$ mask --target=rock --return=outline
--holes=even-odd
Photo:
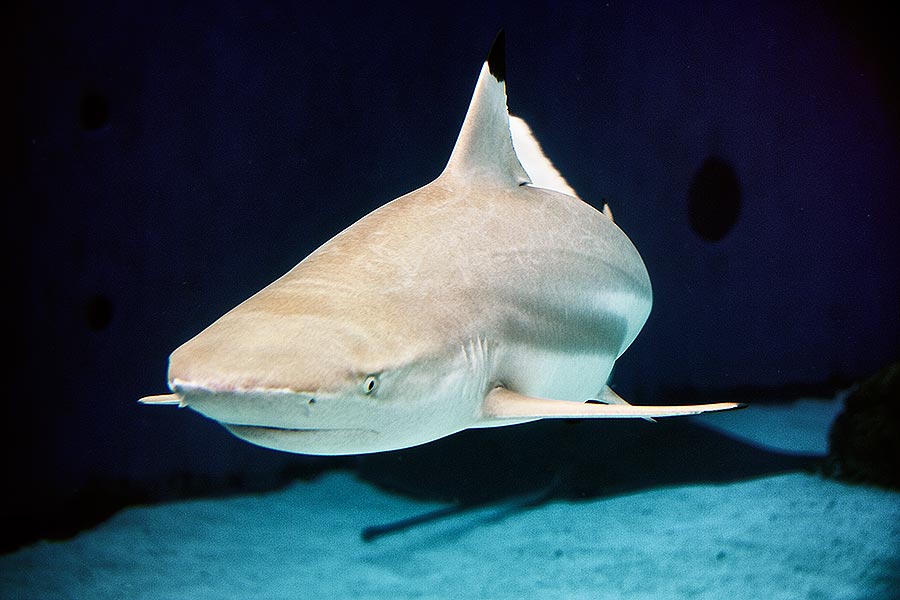
[[[835,420],[829,433],[829,451],[824,467],[824,475],[846,481],[873,484],[892,489],[900,489],[900,363],[894,363],[860,384],[859,388],[846,399],[844,409]]]

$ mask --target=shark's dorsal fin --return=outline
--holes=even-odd
[[[477,179],[499,185],[512,187],[532,182],[517,157],[511,138],[506,99],[505,80],[504,34],[501,29],[483,66],[459,136],[444,172],[445,176],[461,177],[467,180]]]

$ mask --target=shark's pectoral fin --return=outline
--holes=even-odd
[[[617,405],[632,406],[608,386],[604,386],[596,399],[587,399],[585,403],[596,404]],[[643,419],[649,422],[656,422],[654,417],[644,416]]]
[[[692,415],[707,412],[731,410],[746,407],[737,403],[722,403],[699,405],[665,406],[636,406],[625,403],[620,397],[617,403],[584,403],[569,401],[536,398],[520,395],[501,386],[490,391],[483,402],[481,427],[548,418],[651,418]]]

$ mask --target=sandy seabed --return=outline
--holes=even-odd
[[[414,516],[441,506],[389,495],[345,473],[334,473],[269,494],[128,508],[96,528],[64,542],[42,542],[0,558],[0,591],[3,598],[167,599],[288,598],[678,598],[855,599],[900,598],[900,494],[826,480],[811,474],[793,473],[722,485],[695,485],[649,490],[634,494],[579,502],[556,501],[532,508],[486,507],[421,525],[368,542],[361,540],[363,528]]]

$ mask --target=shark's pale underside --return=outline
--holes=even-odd
[[[462,129],[445,170],[436,180],[375,210],[317,249],[289,272],[218,319],[171,354],[167,378],[172,394],[143,398],[142,403],[185,405],[223,424],[232,434],[261,446],[307,454],[353,454],[391,450],[417,445],[469,428],[502,426],[545,418],[653,418],[738,408],[732,403],[686,406],[631,406],[605,385],[615,361],[634,340],[649,314],[652,301],[650,280],[639,253],[610,217],[579,199],[543,154],[524,122],[507,114],[502,32],[482,68]]]

